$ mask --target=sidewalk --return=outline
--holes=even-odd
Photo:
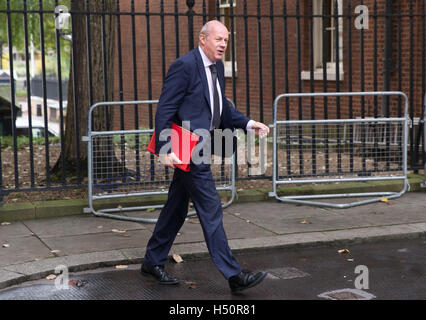
[[[339,244],[345,249],[356,243],[398,238],[412,238],[426,235],[426,192],[410,192],[397,199],[391,200],[387,203],[381,202],[341,210],[306,206],[267,201],[236,203],[225,209],[223,223],[233,252],[263,250],[270,248],[281,248]],[[118,265],[140,263],[145,251],[145,247],[156,225],[101,218],[88,214],[15,221],[0,226],[0,289],[26,281],[42,278],[53,273],[57,265],[65,265],[72,272]],[[179,254],[184,260],[208,256],[201,227],[196,217],[189,217],[177,237],[170,254]],[[150,213],[149,217],[156,217],[156,213]]]

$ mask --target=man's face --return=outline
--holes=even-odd
[[[200,46],[208,58],[213,62],[220,60],[225,53],[226,48],[228,43],[229,33],[226,27],[218,23],[211,26],[208,35],[200,35]]]

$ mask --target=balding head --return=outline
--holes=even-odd
[[[225,25],[219,21],[217,20],[213,20],[209,21],[205,24],[203,26],[200,31],[200,36],[203,35],[208,36],[212,28],[224,28],[228,31]]]
[[[211,20],[205,24],[202,28],[200,32],[199,39],[199,44],[201,48],[209,59],[214,63],[218,60],[222,59],[222,57],[225,52],[228,42],[229,36],[229,32],[225,25],[223,25],[220,21],[216,20]]]

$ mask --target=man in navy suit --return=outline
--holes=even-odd
[[[172,123],[180,124],[189,122],[191,132],[202,129],[212,132],[216,129],[230,129],[241,128],[245,130],[251,129],[260,136],[269,134],[269,128],[264,124],[251,120],[229,105],[225,97],[225,89],[224,66],[221,60],[225,52],[229,37],[228,29],[220,21],[212,20],[205,24],[200,32],[198,47],[177,59],[170,67],[163,86],[157,109],[155,122],[156,142],[156,150],[162,163],[171,168],[180,161],[167,145],[169,141],[160,137],[162,131],[171,128]],[[165,272],[164,267],[171,246],[187,215],[189,199],[193,202],[201,224],[208,249],[212,259],[219,270],[228,281],[232,292],[240,291],[258,285],[266,276],[265,272],[254,273],[242,270],[230,250],[222,222],[223,215],[221,201],[216,188],[209,163],[190,163],[190,173],[175,168],[173,179],[169,189],[168,199],[160,214],[153,234],[148,243],[141,269],[142,275],[153,276],[162,284],[177,284],[179,280]]]

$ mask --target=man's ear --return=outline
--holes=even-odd
[[[200,44],[205,45],[206,35],[202,34],[199,36],[199,40]]]

